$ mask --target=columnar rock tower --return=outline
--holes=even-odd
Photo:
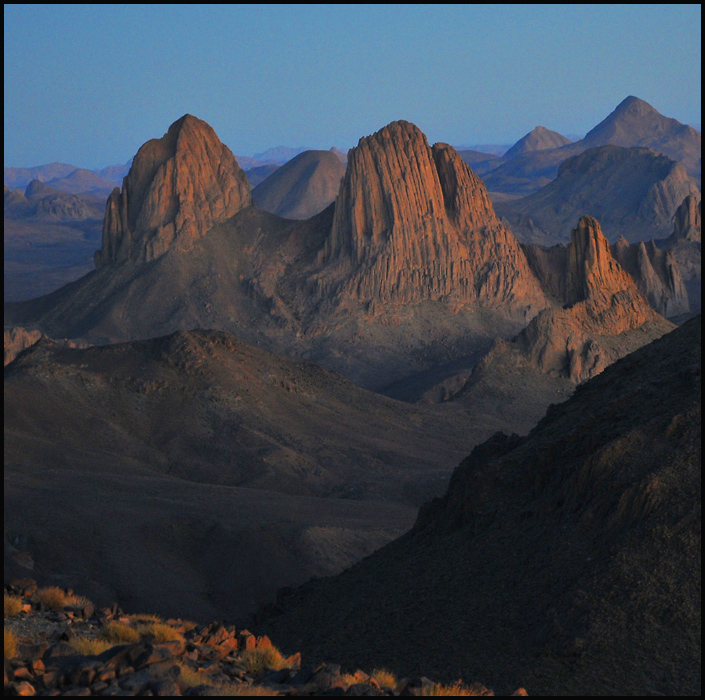
[[[621,267],[612,255],[609,243],[603,234],[597,220],[589,216],[584,216],[579,220],[577,228],[572,231],[572,237],[568,249],[568,268],[566,298],[567,304],[572,305],[582,301],[608,301],[614,294],[627,289],[636,292],[634,281]]]
[[[252,204],[248,180],[229,149],[220,141],[212,128],[202,120],[187,114],[172,124],[163,138],[150,140],[139,149],[128,175],[124,178],[122,192],[116,188],[108,198],[103,228],[102,249],[95,254],[96,268],[128,261],[145,262],[158,258],[172,247],[187,249],[211,228]]]
[[[512,234],[497,218],[483,183],[460,158],[452,147],[439,143],[430,147],[424,134],[413,124],[397,120],[371,136],[363,138],[348,155],[348,169],[340,187],[331,231],[319,258],[324,270],[318,280],[320,296],[340,296],[362,302],[413,304],[429,300],[442,300],[462,303],[480,301],[488,305],[523,309],[533,315],[546,305],[545,297],[529,268],[523,252]]]
[[[597,220],[589,216],[582,216],[572,234],[571,242],[567,250],[568,270],[564,287],[565,307],[547,309],[536,316],[518,336],[516,344],[524,356],[543,372],[564,375],[579,383],[597,374],[614,361],[653,339],[673,329],[673,325],[653,310],[637,287],[632,277],[624,271],[612,255],[609,244],[603,233]]]

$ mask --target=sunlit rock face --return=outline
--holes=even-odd
[[[150,140],[140,148],[124,181],[122,191],[115,189],[108,199],[103,229],[102,249],[94,255],[97,268],[129,261],[146,262],[156,259],[173,247],[186,250],[216,224],[224,221],[252,203],[247,177],[238,165],[231,151],[220,141],[212,128],[203,121],[188,114],[173,123],[163,138]]]
[[[578,384],[598,374],[614,361],[653,339],[673,329],[673,325],[652,309],[632,278],[615,259],[596,219],[584,215],[572,233],[571,242],[567,249],[551,249],[567,257],[567,274],[554,280],[555,289],[565,303],[564,307],[548,309],[538,314],[519,335],[513,347],[534,366],[543,372],[567,377]]]
[[[544,294],[530,271],[524,254],[514,237],[497,218],[483,183],[460,158],[452,147],[440,143],[430,147],[424,134],[412,123],[398,120],[373,135],[361,139],[357,147],[349,152],[347,172],[341,184],[331,231],[320,259],[331,271],[322,277],[320,293],[328,297],[337,295],[365,303],[416,303],[427,300],[451,300],[461,303],[481,301],[491,306],[540,309],[546,306]]]

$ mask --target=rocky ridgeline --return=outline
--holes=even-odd
[[[4,329],[4,366],[8,365],[11,362],[22,352],[28,348],[39,342],[43,337],[45,341],[53,342],[66,347],[77,348],[84,348],[89,345],[83,339],[57,339],[59,340],[49,339],[37,330],[30,330],[16,326]]]
[[[197,625],[180,619],[161,620],[152,615],[127,615],[116,605],[100,609],[70,590],[38,589],[34,581],[28,579],[5,584],[5,661],[4,694],[14,696],[100,695],[187,696],[248,695],[341,696],[495,695],[481,684],[443,686],[421,676],[397,680],[388,672],[368,674],[361,670],[343,674],[339,664],[323,663],[315,665],[303,663],[299,652],[285,659],[266,636],[257,636],[228,624]],[[58,597],[41,596],[42,592],[53,591]],[[519,689],[512,695],[527,695],[525,690]],[[125,643],[127,636],[135,638]]]

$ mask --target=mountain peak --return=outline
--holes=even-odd
[[[504,154],[504,158],[513,158],[528,153],[543,150],[559,148],[573,142],[557,132],[548,129],[542,126],[536,126],[532,131],[527,134],[518,141]]]
[[[158,258],[175,245],[186,250],[213,226],[225,220],[252,203],[248,181],[231,152],[219,139],[209,124],[187,113],[172,124],[163,138],[150,140],[140,148],[124,181],[122,193],[116,188],[108,199],[103,229],[102,249],[95,256],[97,267],[124,262],[128,260],[144,262]]]
[[[502,303],[525,309],[529,306],[544,308],[546,301],[516,240],[497,218],[484,185],[450,145],[439,143],[431,147],[422,131],[410,122],[399,120],[389,124],[373,135],[364,137],[348,155],[348,167],[340,187],[330,234],[320,261],[331,264],[322,276],[342,278],[342,295],[366,303],[394,300],[406,303],[452,298],[461,303],[481,299],[491,305]],[[320,293],[329,296],[330,290],[325,284]],[[496,262],[499,258],[505,263],[500,266]]]
[[[637,116],[641,116],[653,114],[659,115],[658,111],[655,108],[645,101],[635,96],[628,96],[617,106],[613,112],[614,115],[618,115],[627,114]]]

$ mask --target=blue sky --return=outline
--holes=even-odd
[[[187,112],[206,120],[237,155],[249,155],[277,145],[345,148],[397,118],[415,122],[431,140],[455,144],[512,143],[539,124],[562,133],[583,134],[604,118],[629,94],[645,99],[663,114],[691,124],[701,120],[701,5],[10,5],[5,5],[5,166],[31,166],[57,161],[93,168],[124,162],[148,139],[161,136],[171,123]]]

